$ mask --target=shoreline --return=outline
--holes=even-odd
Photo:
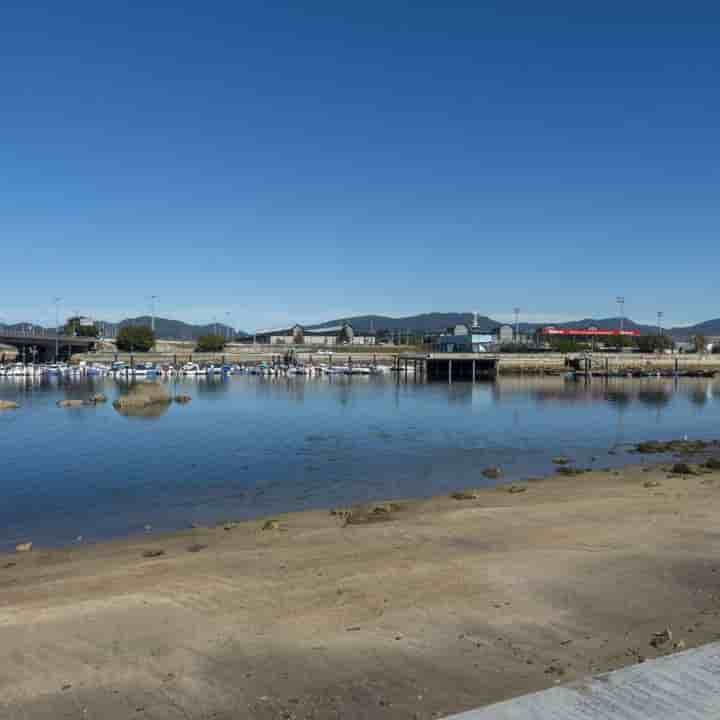
[[[321,718],[349,717],[429,718],[447,715],[705,643],[720,638],[720,536],[714,529],[720,521],[720,470],[694,469],[698,457],[685,454],[656,464],[515,483],[447,497],[395,500],[356,507],[351,515],[315,510],[275,515],[266,519],[54,549],[0,555],[0,661],[6,673],[0,681],[0,716],[30,718],[87,709],[88,716],[174,718],[186,717]],[[690,463],[693,474],[667,472],[677,462]],[[719,455],[716,444],[704,454]]]
[[[16,533],[14,540],[8,539],[0,542],[0,559],[6,554],[12,554],[15,545],[31,543],[35,550],[50,551],[64,551],[106,544],[148,540],[179,535],[191,530],[220,528],[228,522],[238,524],[263,522],[274,517],[285,517],[310,513],[326,513],[334,511],[330,504],[318,499],[317,503],[300,509],[284,506],[271,510],[267,508],[245,508],[243,513],[236,516],[217,510],[212,512],[213,517],[200,518],[191,506],[181,519],[173,506],[171,511],[176,522],[160,525],[151,513],[135,514],[124,529],[117,528],[104,534],[98,534],[96,529],[89,529],[87,524],[78,523],[77,532],[41,534],[34,532]],[[648,462],[657,465],[672,462],[673,452],[643,454],[636,451],[636,443],[629,441],[606,448],[577,448],[572,460],[558,464],[551,461],[549,453],[542,462],[543,469],[533,473],[529,466],[521,470],[514,468],[510,472],[499,457],[499,465],[494,465],[486,459],[476,468],[477,482],[473,489],[485,492],[501,491],[513,485],[551,481],[564,473],[574,476],[592,472],[613,474],[634,468],[648,468]],[[439,494],[433,491],[407,496],[389,494],[374,504],[400,503],[408,509],[425,502],[439,500],[464,491],[466,487],[455,487],[451,483],[446,493]],[[360,501],[350,500],[343,504],[344,509],[370,506],[374,503],[371,498]],[[707,446],[702,452],[711,452],[714,440],[699,438],[697,442]],[[541,464],[536,458],[534,465]]]

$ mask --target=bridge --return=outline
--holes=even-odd
[[[98,342],[96,338],[70,336],[56,333],[51,331],[41,332],[25,332],[0,328],[0,345],[7,345],[17,348],[19,360],[25,362],[52,362],[69,358],[73,353],[86,352],[93,349]],[[0,361],[3,360],[1,349],[0,351]]]

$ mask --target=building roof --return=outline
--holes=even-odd
[[[289,327],[270,329],[256,330],[254,335],[287,335],[292,334],[295,328],[300,328],[304,333],[312,335],[336,335],[346,327],[351,329],[355,335],[370,335],[373,333],[359,331],[355,331],[351,323],[344,323],[343,324],[324,327],[308,327],[298,324]]]

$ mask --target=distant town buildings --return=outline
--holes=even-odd
[[[285,328],[257,331],[254,336],[249,336],[246,341],[269,345],[311,345],[315,346],[334,345],[374,345],[376,339],[374,334],[356,332],[350,323],[345,323],[336,326],[320,328],[307,328],[298,324]]]

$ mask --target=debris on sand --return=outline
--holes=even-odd
[[[720,457],[712,457],[707,459],[703,465],[704,468],[715,471],[720,470]]]
[[[373,504],[366,506],[359,506],[351,508],[344,517],[344,526],[351,525],[369,524],[379,522],[390,521],[394,519],[396,513],[403,509],[400,504],[393,502],[387,502],[385,503]]]
[[[155,550],[147,550],[142,553],[142,558],[154,558],[159,557],[165,555],[165,551],[160,549]]]
[[[397,503],[391,502],[386,503],[375,504],[370,507],[372,514],[387,514],[399,511],[403,508]]]
[[[556,468],[556,473],[567,476],[577,476],[583,474],[585,471],[581,468],[574,467],[572,466],[564,465]]]
[[[23,543],[17,544],[15,549],[17,553],[30,552],[34,546],[32,542]]]
[[[527,491],[527,487],[516,485],[511,485],[506,489],[508,493],[514,494],[519,493],[523,493]]]
[[[451,493],[451,498],[461,501],[466,500],[476,500],[480,498],[480,491],[473,489],[468,489],[464,490]]]
[[[502,475],[502,469],[498,466],[492,466],[484,469],[482,472],[483,476],[489,479],[499,479]]]
[[[658,480],[652,479],[648,480],[647,480],[643,483],[643,487],[647,489],[659,487],[661,484]]]
[[[686,463],[675,463],[671,468],[670,472],[676,475],[698,475],[697,470],[693,469],[691,466]]]
[[[650,645],[655,648],[659,648],[665,645],[666,643],[671,642],[673,637],[671,629],[668,627],[662,631],[653,633],[653,636],[650,642]]]
[[[191,544],[187,549],[188,552],[192,553],[196,553],[201,551],[207,548],[209,546],[202,544]]]
[[[262,526],[262,530],[264,531],[275,530],[279,530],[283,528],[281,524],[278,520],[270,519],[266,521]]]

